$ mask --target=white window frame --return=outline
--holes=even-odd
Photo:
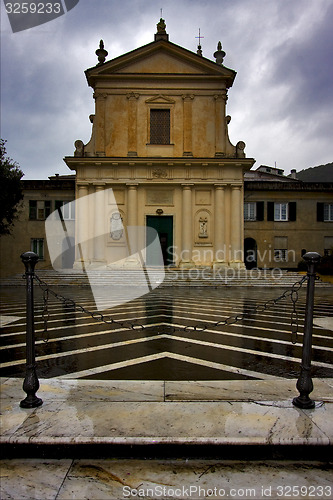
[[[289,211],[288,202],[274,202],[274,221],[288,221],[289,217]]]
[[[255,202],[245,202],[244,205],[244,220],[247,221],[253,221],[257,220],[257,203]]]
[[[75,203],[73,200],[67,201],[58,200],[61,201],[62,201],[61,211],[63,219],[64,220],[75,220]],[[66,213],[67,211],[68,209],[68,214]],[[66,209],[65,211],[65,207],[66,205]]]
[[[326,222],[332,222],[333,220],[333,203],[324,203],[324,215],[323,220]]]

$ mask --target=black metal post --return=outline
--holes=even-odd
[[[315,269],[321,258],[319,254],[315,252],[308,252],[303,257],[307,264],[308,268],[307,274],[308,278],[307,288],[306,305],[305,320],[303,340],[302,360],[301,367],[301,372],[296,385],[300,395],[293,399],[293,405],[299,408],[306,409],[310,409],[315,407],[315,402],[310,399],[309,395],[313,390],[313,384],[311,376],[311,365],[312,343],[313,316],[314,302],[314,290],[316,274]]]
[[[39,388],[39,381],[36,373],[35,350],[34,317],[34,308],[33,283],[35,266],[38,260],[38,256],[33,251],[22,253],[21,260],[25,266],[26,288],[26,375],[23,384],[23,390],[27,393],[27,397],[19,403],[22,408],[33,408],[42,405],[43,401],[35,395]]]

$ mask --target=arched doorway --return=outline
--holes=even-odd
[[[256,240],[250,237],[244,239],[244,256],[246,269],[252,269],[257,267],[257,245]]]

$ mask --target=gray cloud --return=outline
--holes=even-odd
[[[235,82],[229,92],[228,113],[232,115],[230,134],[232,141],[244,140],[247,144],[247,154],[257,159],[257,164],[277,164],[288,172],[292,167],[300,170],[309,166],[332,161],[331,133],[332,127],[332,29],[333,6],[330,0],[193,0],[166,0],[162,6],[170,41],[196,52],[199,26],[204,37],[202,41],[203,55],[211,60],[219,39],[227,53],[224,64],[238,72]],[[90,139],[91,127],[88,117],[94,110],[92,91],[87,85],[84,74],[85,69],[97,63],[95,51],[102,37],[111,59],[152,41],[160,15],[160,9],[155,0],[80,0],[79,4],[66,15],[42,26],[12,34],[6,16],[2,16],[2,135],[7,141],[8,154],[19,162],[27,178],[44,178],[55,173],[71,173],[62,160],[63,156],[73,154],[73,142],[79,138],[86,142]]]

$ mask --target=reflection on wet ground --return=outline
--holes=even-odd
[[[35,305],[36,350],[38,375],[43,378],[65,378],[151,380],[206,380],[292,378],[298,377],[301,356],[305,306],[305,289],[301,290],[297,304],[299,327],[297,342],[293,345],[290,325],[292,309],[290,298],[283,299],[274,307],[257,313],[253,312],[256,306],[280,295],[284,291],[279,288],[212,288],[157,289],[138,299],[102,312],[107,322],[100,321],[70,305],[65,304],[50,295],[48,307],[49,317],[47,334],[43,334],[43,298],[40,288],[35,288]],[[24,377],[25,371],[25,288],[4,288],[1,293],[1,313],[6,316],[15,316],[17,320],[1,328],[1,376]],[[314,377],[333,377],[333,330],[315,326],[313,330],[313,368],[312,373]],[[72,299],[90,311],[97,311],[90,288],[63,287],[56,290],[61,294]],[[333,315],[333,299],[330,289],[317,289],[315,296],[315,316],[321,318]],[[244,318],[232,324],[216,326],[214,324],[231,316],[244,314]]]

